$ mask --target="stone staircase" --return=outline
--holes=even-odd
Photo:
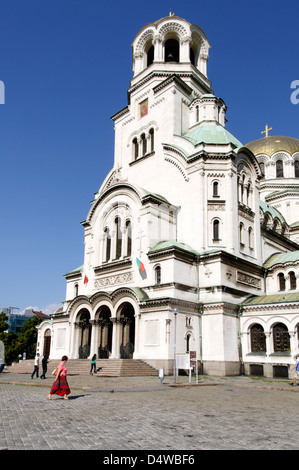
[[[96,359],[96,368],[102,368],[94,375],[105,377],[119,377],[152,376],[158,376],[158,370],[149,365],[144,361],[137,359]],[[90,367],[91,363],[89,359],[70,359],[67,363],[68,375],[89,375]],[[34,360],[25,360],[13,364],[5,369],[7,371],[12,373],[31,374],[34,368]],[[56,368],[60,362],[60,360],[50,360],[48,364],[48,370],[47,375],[51,374],[52,370]],[[42,373],[42,369],[40,366],[40,374]]]

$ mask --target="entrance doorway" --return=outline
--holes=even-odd
[[[83,309],[79,312],[78,317],[78,322],[75,324],[80,328],[79,349],[79,359],[86,359],[88,358],[90,353],[91,335],[91,330],[90,315],[88,310],[87,309]]]
[[[48,357],[50,356],[51,340],[51,330],[49,329],[47,329],[44,334],[44,340],[43,355]]]
[[[133,306],[130,303],[126,302],[119,307],[119,313],[118,317],[121,324],[121,333],[120,352],[120,356],[122,359],[129,358],[133,358],[134,349],[135,341],[135,314]]]
[[[112,348],[112,332],[113,326],[111,320],[111,314],[110,309],[106,306],[102,306],[97,313],[98,317],[95,322],[99,329],[98,332],[98,358],[109,358]]]

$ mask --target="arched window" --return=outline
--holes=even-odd
[[[221,239],[219,238],[220,232],[220,223],[217,219],[213,221],[213,241],[218,241]]]
[[[76,283],[74,287],[74,297],[77,297],[78,295],[78,284]]]
[[[297,159],[294,164],[295,172],[295,177],[298,178],[299,178],[299,162]]]
[[[190,343],[191,335],[189,332],[186,337],[186,352],[189,353],[190,351]]]
[[[161,267],[159,266],[158,265],[155,269],[155,283],[157,284],[161,284]]]
[[[199,122],[199,106],[196,106],[196,122]]]
[[[154,59],[154,46],[152,45],[149,49],[147,53],[147,67],[153,63]]]
[[[115,222],[116,243],[115,246],[115,258],[118,259],[121,257],[122,251],[122,240],[121,225],[121,221],[119,217],[116,217]]]
[[[290,335],[289,335],[287,327],[283,324],[281,323],[277,323],[273,328],[273,336],[274,348],[274,352],[289,352],[290,350]]]
[[[254,247],[253,230],[252,227],[249,227],[248,230],[248,238],[249,248],[251,249],[255,248]]]
[[[173,39],[168,39],[165,43],[165,62],[179,62],[180,59],[179,54],[179,44],[177,40]]]
[[[283,171],[283,161],[281,160],[277,160],[276,163],[276,177],[282,177],[284,176]]]
[[[285,278],[283,273],[279,273],[278,275],[279,289],[280,291],[284,291],[286,286],[285,285]]]
[[[108,228],[105,228],[104,231],[104,252],[104,261],[107,262],[110,260],[111,254],[111,239],[110,232]]]
[[[214,181],[213,184],[213,197],[218,197],[219,195],[219,185],[218,181]]]
[[[292,271],[290,272],[289,273],[290,285],[290,289],[293,290],[297,289],[296,288],[296,276],[294,272]]]
[[[132,237],[131,222],[128,220],[126,223],[126,240],[127,244],[126,249],[126,254],[128,257],[131,256],[132,250]]]
[[[143,134],[141,135],[142,149],[142,156],[144,156],[145,155],[147,150],[146,146],[147,146],[146,138],[145,134]]]
[[[149,133],[150,137],[150,151],[153,152],[154,150],[154,129],[150,129]]]
[[[133,156],[134,160],[137,160],[138,158],[138,142],[137,138],[134,138],[133,141]]]
[[[247,206],[250,207],[251,205],[251,186],[250,182],[248,182],[247,189]]]
[[[191,64],[195,66],[195,54],[193,49],[191,47],[190,50],[190,60]]]
[[[259,324],[255,324],[251,327],[250,331],[251,351],[252,352],[258,353],[262,352],[266,352],[266,338],[263,327]]]
[[[240,243],[242,245],[244,245],[244,224],[241,222],[239,227],[239,231]]]

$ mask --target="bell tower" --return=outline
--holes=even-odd
[[[207,78],[207,64],[210,46],[206,37],[202,30],[197,25],[192,25],[184,19],[174,16],[170,16],[161,19],[154,23],[151,23],[142,28],[136,36],[132,44],[133,62],[133,75],[132,86],[146,74],[155,71],[173,73],[192,72],[195,80],[202,81],[202,85],[209,88],[204,90],[205,93],[210,92],[210,83]]]
[[[121,175],[123,179],[137,178],[141,181],[132,165],[143,162],[145,157],[155,153],[157,159],[162,153],[162,143],[172,141],[174,135],[180,135],[188,131],[192,118],[192,114],[189,108],[192,102],[202,96],[212,93],[211,84],[207,76],[207,64],[210,46],[204,32],[197,26],[191,24],[184,19],[171,15],[143,27],[138,33],[132,43],[132,71],[133,75],[128,92],[128,106],[111,117],[115,123],[115,162],[114,169],[121,169]]]

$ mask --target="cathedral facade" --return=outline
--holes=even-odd
[[[207,66],[210,45],[203,31],[182,18],[170,16],[144,26],[136,36],[132,44],[133,74],[128,91],[128,105],[112,116],[115,128],[115,146],[114,165],[95,195],[83,226],[84,232],[84,264],[66,275],[66,298],[61,308],[38,328],[38,351],[42,354],[47,339],[50,358],[56,359],[65,354],[70,358],[90,358],[94,353],[100,358],[128,358],[141,359],[158,369],[164,368],[166,374],[172,373],[174,356],[194,352],[201,373],[219,375],[255,374],[269,376],[287,376],[294,356],[298,354],[299,297],[299,223],[297,219],[299,199],[299,139],[267,136],[244,145],[225,128],[226,105],[212,90],[207,74]]]

